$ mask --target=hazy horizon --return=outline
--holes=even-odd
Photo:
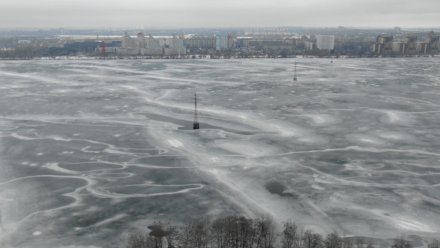
[[[440,1],[428,0],[402,3],[402,1],[390,0],[385,4],[377,0],[358,0],[354,1],[342,0],[336,0],[331,2],[320,0],[311,0],[303,2],[285,0],[259,1],[243,0],[239,2],[230,0],[221,1],[207,0],[203,1],[189,0],[170,0],[166,2],[155,0],[132,0],[120,1],[112,0],[106,1],[100,0],[92,1],[80,0],[76,1],[64,0],[37,0],[30,2],[23,0],[3,0],[0,4],[0,28],[5,29],[36,28],[46,29],[51,28],[153,28],[211,28],[264,27],[292,26],[299,27],[332,27],[345,26],[361,28],[390,28],[396,26],[407,28],[439,28],[440,18],[437,12],[440,7]]]
[[[92,27],[65,27],[61,26],[57,27],[0,27],[0,31],[21,31],[25,32],[46,31],[62,30],[69,31],[94,31],[98,30],[107,31],[136,31],[149,30],[151,31],[156,30],[160,31],[175,30],[209,30],[216,29],[221,30],[234,29],[238,29],[247,30],[245,29],[256,30],[260,29],[263,30],[271,30],[280,29],[281,32],[284,29],[334,29],[343,28],[347,29],[370,30],[392,30],[399,27],[403,31],[434,31],[438,32],[440,30],[440,26],[413,27],[397,26],[382,27],[364,26],[347,26],[341,25],[339,26],[213,26],[197,27],[193,26],[183,27],[172,26],[162,27],[146,27],[148,26],[140,27],[129,26],[125,27],[98,27],[100,26]]]

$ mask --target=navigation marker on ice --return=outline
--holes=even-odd
[[[198,119],[197,101],[197,94],[195,91],[194,98],[194,118],[193,129],[196,130],[200,128],[200,127]]]
[[[294,67],[294,75],[293,80],[296,81],[297,81],[297,72],[296,65],[297,67],[297,63],[295,60]]]

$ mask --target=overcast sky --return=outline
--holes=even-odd
[[[98,27],[109,28],[140,28],[169,27],[173,28],[184,27],[256,27],[279,26],[310,26],[323,27],[342,26],[365,27],[440,27],[440,0],[290,0],[0,0],[0,28],[32,27],[43,28],[61,27],[70,28],[78,27],[83,28],[94,28]]]

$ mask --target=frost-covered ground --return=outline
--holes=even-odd
[[[155,218],[181,222],[200,215],[243,214],[250,216],[271,215],[278,223],[291,218],[301,226],[322,232],[337,231],[342,234],[389,238],[402,234],[415,234],[427,237],[440,235],[440,60],[436,58],[412,58],[408,59],[365,59],[335,60],[333,64],[327,59],[298,59],[299,81],[292,82],[293,60],[181,60],[53,61],[1,61],[0,67],[0,247],[59,247],[73,245],[102,245],[121,242],[128,231],[144,227]],[[192,127],[193,94],[196,87],[199,96],[201,130],[193,132]]]

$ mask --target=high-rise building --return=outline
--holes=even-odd
[[[327,50],[329,51],[334,49],[335,39],[336,38],[332,35],[318,35],[316,36],[317,42],[317,48],[321,50]]]
[[[185,38],[184,41],[184,46],[189,49],[191,50],[204,49],[215,49],[216,47],[216,38],[213,36],[195,36],[191,35],[191,36]]]
[[[376,40],[376,41],[373,46],[373,53],[375,53],[377,55],[387,55],[392,53],[393,36],[381,35],[379,35]]]
[[[435,32],[430,32],[426,40],[427,46],[427,52],[434,54],[440,52],[440,35],[436,34],[433,33]]]
[[[177,36],[173,36],[172,38],[168,38],[164,40],[164,55],[169,56],[176,56],[185,55],[186,53],[186,49],[183,42],[183,41],[184,40]]]
[[[128,35],[127,33],[123,36],[122,41],[121,48],[119,49],[119,53],[122,55],[139,55],[139,48],[135,38],[134,40],[130,35]]]
[[[163,49],[161,45],[159,40],[154,38],[150,33],[146,38],[145,48],[145,52],[144,53],[149,56],[159,56],[163,54]]]
[[[227,36],[223,36],[217,35],[216,38],[216,43],[215,41],[216,49],[217,51],[224,50],[228,48],[228,38]]]

